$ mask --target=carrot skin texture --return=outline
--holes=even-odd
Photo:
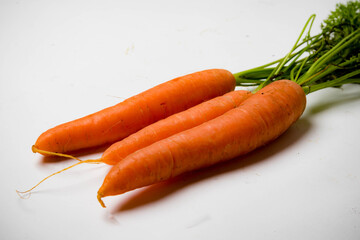
[[[133,153],[118,163],[110,170],[98,192],[98,198],[125,193],[125,192],[171,178],[186,172],[202,168],[243,155],[275,139],[289,128],[301,115],[305,109],[306,101],[305,93],[299,85],[289,80],[279,80],[268,85],[246,100],[238,107],[231,110],[216,118],[198,126],[171,136]]]
[[[189,108],[209,99],[222,95],[235,89],[235,78],[229,71],[221,69],[210,69],[179,77],[154,87],[113,106],[73,121],[62,124],[48,130],[40,135],[35,144],[36,148],[52,152],[64,153],[86,148],[93,147],[115,142],[124,138],[144,127],[166,117]]]
[[[108,148],[102,155],[102,161],[107,164],[114,165],[130,154],[138,150],[158,141],[201,124],[212,119],[213,119],[238,106],[249,97],[253,94],[249,91],[241,90],[237,90],[209,100],[186,110],[172,115],[167,118],[163,119],[144,128],[122,140],[115,143]]]

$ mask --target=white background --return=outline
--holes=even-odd
[[[56,176],[39,186],[29,199],[20,199],[15,190],[25,190],[50,173],[75,163],[69,160],[47,164],[40,155],[31,153],[31,146],[42,132],[56,125],[94,112],[172,78],[196,71],[211,68],[225,68],[235,73],[282,57],[292,46],[308,17],[313,13],[318,14],[312,32],[318,34],[320,23],[335,6],[336,0],[306,0],[298,1],[280,0],[232,1],[228,0],[176,1],[108,1],[8,1],[0,0],[0,157],[1,161],[0,174],[1,197],[0,202],[0,239],[206,239],[360,239],[360,86],[347,86],[342,89],[330,89],[310,94],[306,111],[300,120],[275,142],[248,155],[230,162],[182,176],[174,180],[105,199],[108,208],[102,209],[95,197],[109,166],[89,165],[80,166]],[[99,157],[101,152],[81,156],[85,159]]]

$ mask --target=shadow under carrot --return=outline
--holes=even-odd
[[[254,165],[266,160],[269,160],[271,156],[275,155],[298,141],[311,129],[311,125],[307,118],[305,117],[300,119],[281,136],[271,143],[246,155],[202,169],[181,175],[169,180],[145,187],[119,204],[113,211],[114,214],[121,212],[139,208],[164,199],[172,194],[198,182],[206,180],[229,172],[238,171],[252,165]]]

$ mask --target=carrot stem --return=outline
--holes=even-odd
[[[302,37],[309,24],[310,24],[310,26],[308,32],[308,36],[310,36],[310,31],[312,27],[312,25],[316,16],[315,14],[314,14],[310,16],[310,17],[307,21],[300,34],[298,38],[292,48],[288,53],[282,60],[275,68],[271,74],[269,75],[265,81],[261,83],[255,91],[255,92],[259,90],[271,82],[272,78],[280,73],[281,70],[284,66],[290,59],[290,57],[295,50],[298,46],[298,44]],[[306,40],[301,43],[307,42],[307,39],[304,39]]]
[[[343,84],[345,80],[350,79],[351,79],[351,77],[355,76],[359,74],[360,74],[360,69],[356,71],[354,71],[352,72],[344,75],[331,81],[323,82],[325,83],[318,84],[311,86],[309,86],[309,93],[313,92],[326,88],[331,87],[338,86]]]

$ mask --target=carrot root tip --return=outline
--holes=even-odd
[[[32,145],[32,149],[31,147],[33,153],[37,153],[37,149],[35,145]]]
[[[106,208],[106,207],[102,199],[103,195],[100,193],[97,194],[97,199],[102,207],[105,208]]]
[[[31,191],[37,187],[46,180],[53,176],[65,171],[83,163],[96,164],[102,163],[102,159],[90,159],[86,160],[80,160],[76,163],[56,172],[53,173],[44,178],[39,182],[31,188],[25,191],[20,191],[16,190],[17,193],[20,197],[21,198],[25,199],[30,197],[31,193]],[[30,196],[27,196],[28,195]]]
[[[68,158],[73,159],[80,161],[81,161],[80,159],[74,156],[67,154],[66,154],[55,152],[48,151],[39,149],[34,145],[32,145],[32,152],[34,153],[38,153],[42,154],[46,156],[50,155],[51,156],[55,156]]]
[[[31,195],[31,191],[20,191],[16,190],[16,192],[21,199],[26,199],[30,198]]]

